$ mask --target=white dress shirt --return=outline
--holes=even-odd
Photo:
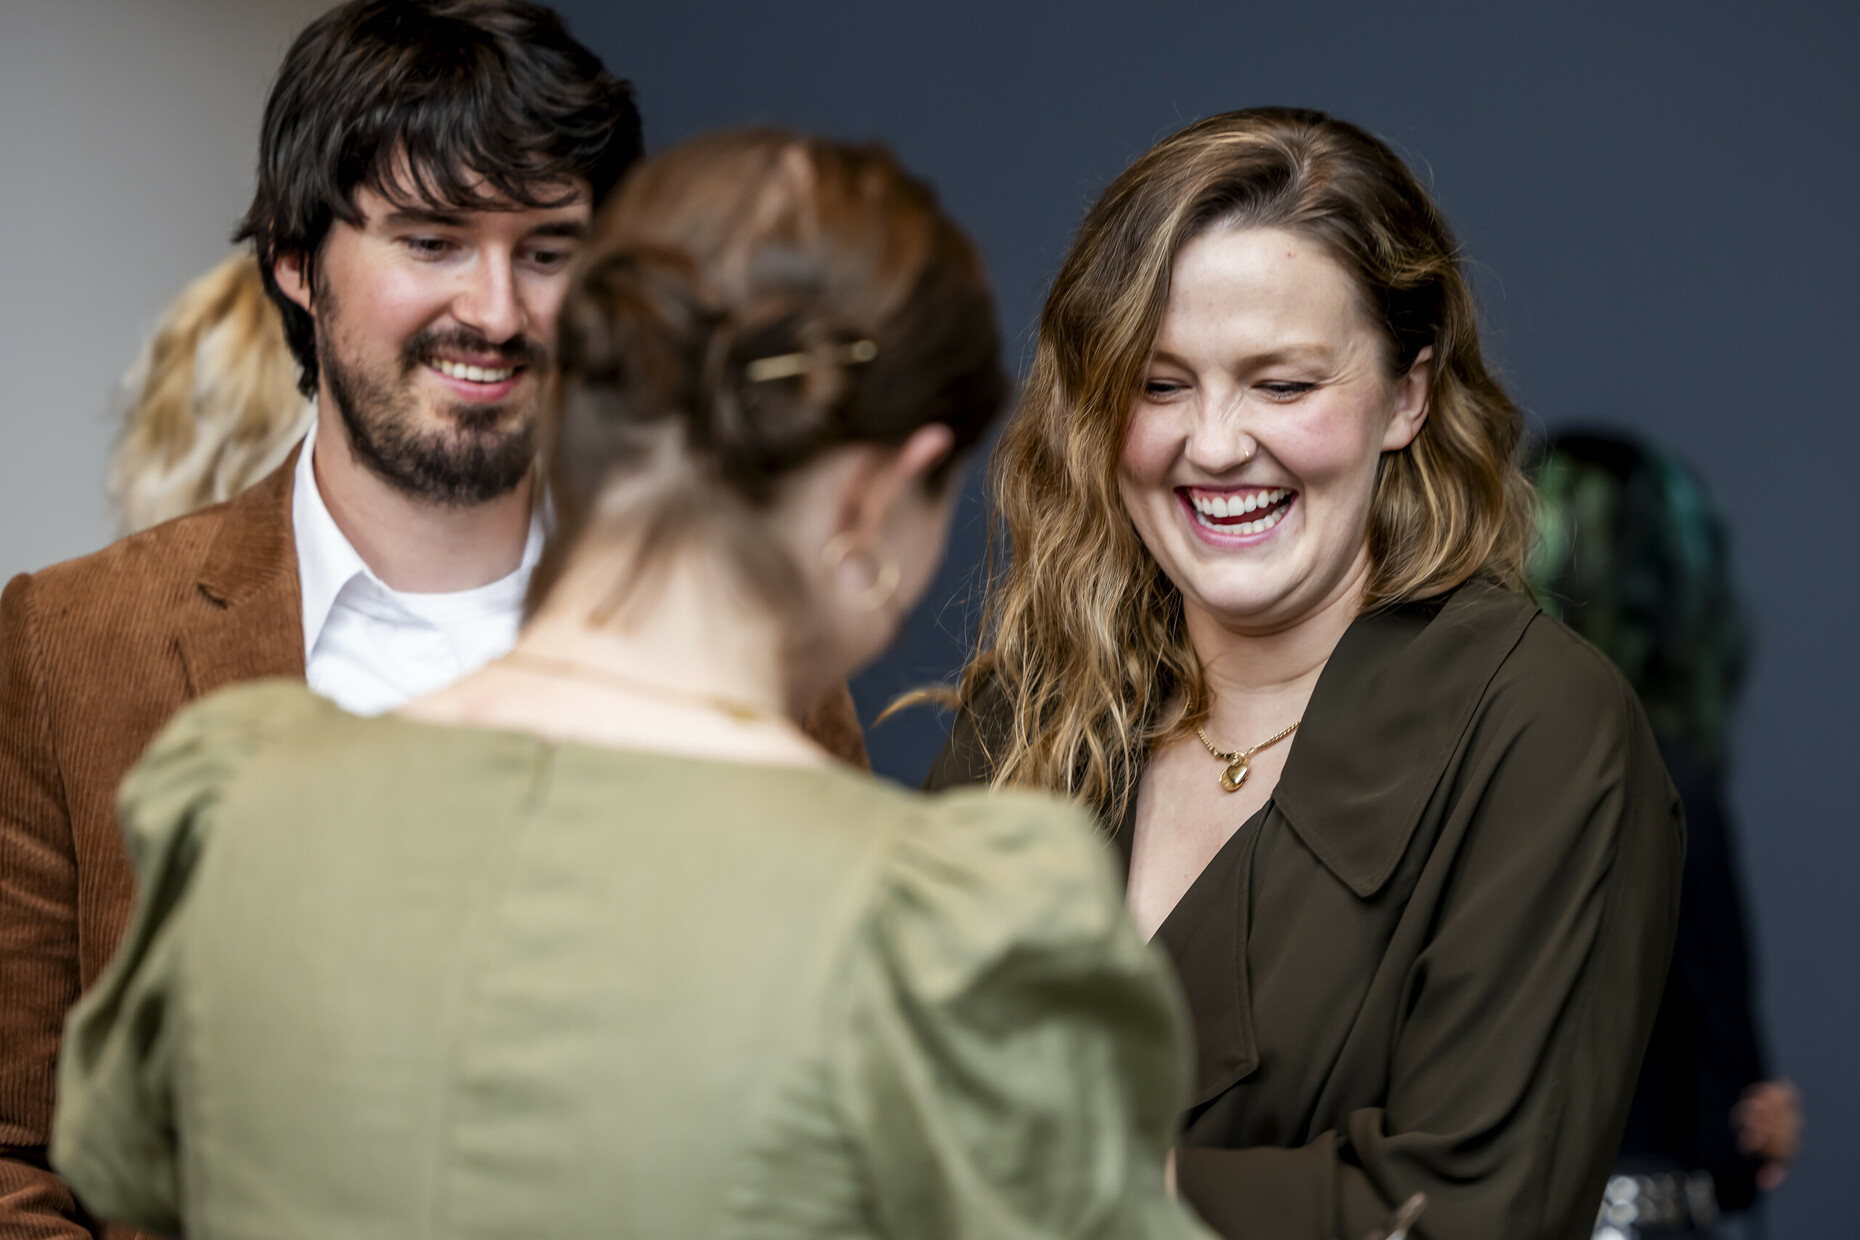
[[[301,592],[308,687],[356,715],[379,715],[447,685],[507,652],[514,645],[529,578],[543,546],[543,522],[534,516],[519,567],[508,576],[476,589],[450,593],[406,593],[389,588],[370,570],[333,520],[318,490],[313,469],[314,423],[307,434],[296,467],[292,503]]]

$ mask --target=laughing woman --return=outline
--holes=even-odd
[[[1032,377],[995,460],[997,500],[1014,556],[990,597],[980,653],[963,676],[958,727],[930,783],[989,782],[1064,792],[1094,807],[1126,860],[1128,907],[1176,964],[1194,1015],[1200,1058],[1176,1170],[1183,1193],[1226,1236],[1360,1237],[1413,1191],[1429,1195],[1421,1233],[1435,1240],[1586,1237],[1622,1124],[1672,943],[1684,833],[1677,802],[1633,693],[1606,660],[1535,606],[1521,585],[1530,492],[1514,461],[1521,417],[1483,364],[1470,294],[1449,229],[1411,172],[1376,138],[1316,112],[1261,108],[1207,119],[1160,143],[1119,177],[1090,211],[1045,304]]]

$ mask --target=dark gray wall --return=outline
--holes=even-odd
[[[1264,5],[1202,0],[1117,7],[1075,3],[614,4],[601,0],[558,5],[615,69],[635,80],[655,148],[709,127],[768,120],[849,137],[881,136],[932,180],[988,253],[1015,354],[1023,356],[1042,293],[1090,197],[1142,148],[1183,123],[1214,111],[1264,102],[1314,105],[1361,123],[1396,143],[1433,184],[1476,269],[1491,351],[1539,428],[1589,420],[1628,424],[1676,446],[1702,469],[1733,509],[1743,574],[1762,627],[1762,651],[1738,735],[1735,773],[1777,1066],[1802,1084],[1810,1117],[1807,1153],[1771,1210],[1776,1238],[1851,1235],[1860,1192],[1850,1166],[1860,1154],[1860,1081],[1849,1050],[1860,1030],[1852,945],[1860,935],[1853,811],[1856,583],[1860,422],[1853,403],[1860,281],[1857,245],[1860,23],[1855,6],[1782,4],[1711,12],[1694,5]],[[947,674],[961,659],[980,533],[972,484],[948,567],[896,653],[856,686],[867,717],[896,689]],[[871,746],[881,770],[912,781],[940,745],[942,724],[924,711],[876,729]]]

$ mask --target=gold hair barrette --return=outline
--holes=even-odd
[[[752,360],[745,367],[745,377],[749,382],[756,383],[793,377],[807,372],[822,361],[820,355],[808,352],[795,352]],[[839,347],[832,355],[831,360],[846,365],[868,363],[877,355],[877,345],[870,339],[861,339]]]

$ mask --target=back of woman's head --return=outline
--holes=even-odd
[[[1701,478],[1676,457],[1627,436],[1606,432],[1565,432],[1549,439],[1534,472],[1539,492],[1538,541],[1531,560],[1531,580],[1542,605],[1607,654],[1634,684],[1658,736],[1683,742],[1705,757],[1719,757],[1743,678],[1747,653],[1747,625],[1733,576],[1725,521]]]
[[[1521,415],[1484,366],[1475,311],[1451,230],[1418,180],[1388,146],[1363,130],[1312,110],[1256,108],[1209,117],[1165,139],[1133,162],[1093,204],[1058,273],[1043,309],[1033,367],[994,461],[995,507],[1012,543],[1013,561],[991,595],[981,653],[964,679],[965,698],[994,681],[1014,700],[1015,732],[995,766],[1007,780],[1068,789],[1111,804],[1127,790],[1114,772],[1153,740],[1162,704],[1181,694],[1190,712],[1162,726],[1178,730],[1193,722],[1204,701],[1199,664],[1185,637],[1181,597],[1144,546],[1122,503],[1118,473],[1129,417],[1167,308],[1176,256],[1195,238],[1226,229],[1282,229],[1312,240],[1342,269],[1359,296],[1365,321],[1382,340],[1381,362],[1391,381],[1405,374],[1430,347],[1427,420],[1408,446],[1381,455],[1366,534],[1370,568],[1363,603],[1370,608],[1437,594],[1478,575],[1520,588],[1529,533],[1529,488],[1514,458],[1522,430]]]
[[[171,304],[123,384],[131,396],[111,465],[109,489],[120,529],[133,532],[236,495],[279,464],[308,428],[313,411],[298,391],[294,364],[276,308],[268,300],[257,264],[248,251],[234,253],[190,283]]]
[[[547,450],[560,534],[532,586],[533,601],[545,594],[580,535],[610,523],[635,546],[635,572],[680,539],[705,539],[730,556],[748,584],[774,604],[793,602],[794,568],[772,555],[757,523],[790,477],[838,446],[902,444],[924,426],[943,424],[953,433],[952,457],[930,475],[931,486],[947,486],[957,459],[980,439],[1008,395],[992,301],[978,253],[924,186],[880,146],[844,144],[768,131],[743,131],[697,139],[641,164],[602,211],[559,319],[559,374]]]

